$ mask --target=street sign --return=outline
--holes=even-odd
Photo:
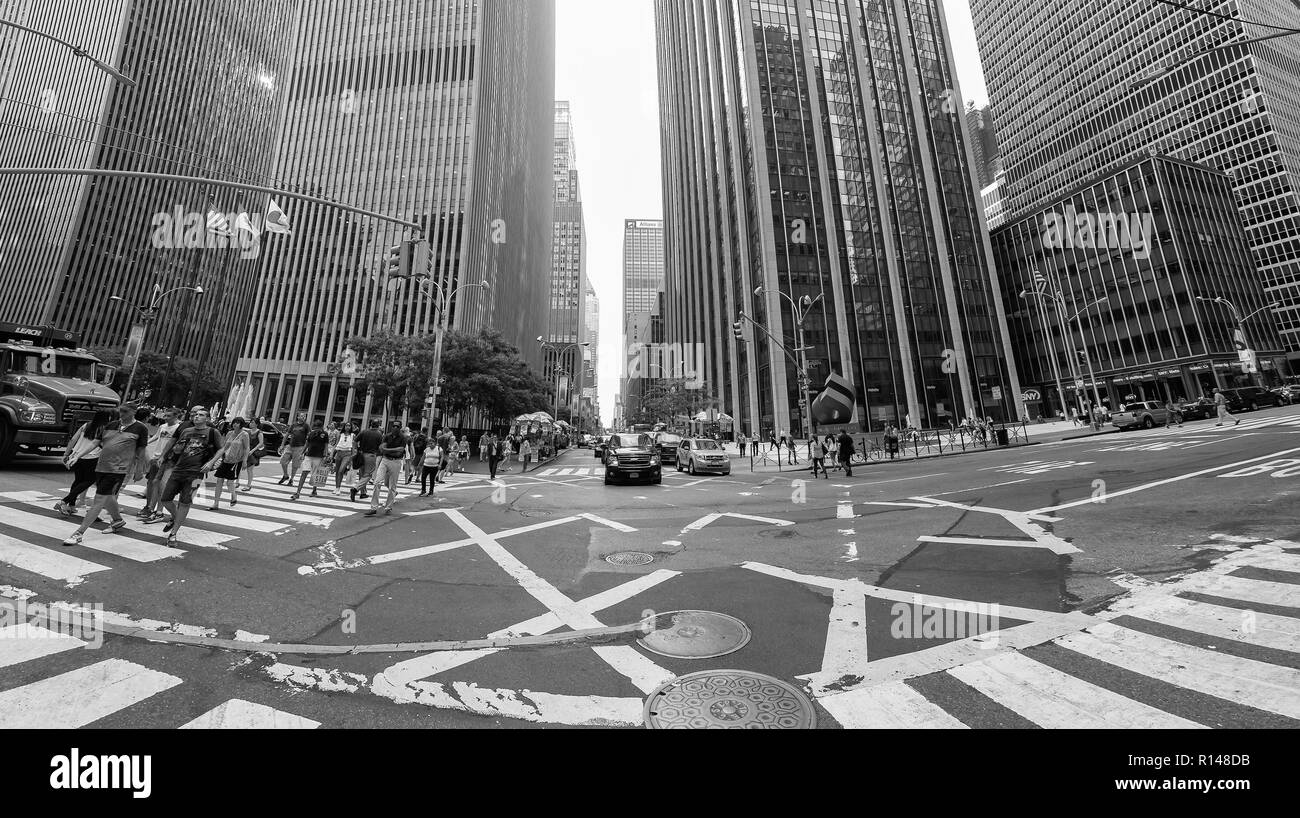
[[[137,323],[132,326],[122,359],[122,369],[131,370],[137,363],[144,342],[146,327],[142,324]]]
[[[1238,351],[1239,359],[1242,365],[1243,372],[1252,374],[1258,371],[1258,363],[1256,351],[1248,349],[1241,349]]]
[[[1083,389],[1085,385],[1084,380],[1080,379],[1075,379],[1074,385],[1076,389]]]

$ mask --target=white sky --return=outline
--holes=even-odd
[[[609,424],[614,411],[622,353],[622,230],[624,218],[662,219],[656,59],[652,0],[557,0],[556,98],[572,102],[577,159],[587,235],[587,273],[600,300],[599,398],[604,422]],[[967,0],[943,0],[948,19],[962,96],[983,105],[987,100]]]

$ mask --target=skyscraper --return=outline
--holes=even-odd
[[[305,6],[295,48],[294,76],[276,174],[298,189],[421,224],[429,244],[435,295],[487,280],[491,290],[463,289],[452,303],[448,326],[468,331],[492,325],[540,367],[537,337],[545,332],[553,234],[552,203],[554,28],[554,0],[449,0],[432,4],[413,0],[310,0]],[[386,282],[381,274],[387,249],[410,235],[402,228],[315,204],[303,204],[290,214],[296,230],[287,241],[275,242],[265,259],[253,324],[239,363],[237,378],[255,384],[254,410],[278,416],[303,411],[334,417],[363,417],[371,412],[371,400],[339,367],[347,338],[387,329],[409,334],[434,332],[437,320],[433,302],[414,282]]]
[[[41,167],[166,173],[270,185],[283,107],[286,101],[297,1],[268,0],[253,15],[237,4],[176,3],[169,0],[19,0],[5,4],[4,18],[81,45],[89,54],[117,67],[137,84],[118,84],[57,43],[10,27],[0,30],[0,167]],[[138,315],[127,304],[148,305],[155,283],[165,289],[200,284],[208,291],[202,298],[183,291],[165,300],[144,349],[196,359],[209,349],[209,372],[219,383],[228,380],[251,311],[258,264],[229,250],[158,246],[154,218],[218,211],[264,213],[266,196],[176,182],[89,176],[2,175],[0,187],[0,321],[45,322],[83,334],[86,346],[122,347]],[[109,295],[120,295],[124,303],[108,303]]]
[[[576,148],[570,107],[568,101],[556,101],[554,127],[554,239],[548,323],[546,339],[553,347],[547,349],[544,358],[545,371],[553,382],[559,381],[566,386],[561,393],[561,405],[576,403],[582,393],[568,394],[571,389],[579,390],[593,383],[586,378],[582,349],[574,345],[591,340],[586,337],[586,298],[589,285],[586,274],[586,235],[576,158]],[[557,379],[553,374],[557,366],[565,373]]]
[[[887,422],[939,427],[968,416],[1020,417],[1020,393],[1008,343],[1005,315],[982,216],[971,146],[941,3],[894,4],[877,0],[797,0],[684,3],[660,0],[656,4],[666,232],[668,335],[672,341],[704,345],[708,387],[748,434],[788,428],[802,434],[801,391],[795,363],[760,330],[745,324],[746,343],[734,340],[730,325],[743,311],[792,351],[797,329],[792,303],[809,302],[804,335],[814,388],[834,371],[856,385],[855,428],[879,429]]]
[[[1208,164],[1233,178],[1241,216],[1267,298],[1281,303],[1274,315],[1294,365],[1300,355],[1300,113],[1300,37],[1280,37],[1246,45],[1228,43],[1275,32],[1242,21],[1297,26],[1300,12],[1280,0],[1248,0],[1184,9],[1152,0],[1055,0],[1031,4],[1017,0],[972,0],[972,11],[992,106],[998,115],[998,134],[1006,175],[1003,191],[1010,220],[1045,207],[1088,178],[1112,171],[1155,149],[1176,158]]]
[[[588,280],[585,298],[585,338],[590,344],[584,351],[586,372],[583,379],[585,388],[593,395],[597,395],[599,364],[599,346],[600,332],[599,325],[600,307],[599,300],[593,287]],[[593,397],[589,401],[593,410],[593,415],[598,416],[598,399]]]
[[[620,392],[629,411],[639,410],[646,379],[662,377],[662,373],[648,371],[642,364],[645,359],[639,353],[640,345],[655,343],[652,334],[652,319],[659,311],[659,294],[665,285],[664,224],[662,220],[626,219],[624,225],[623,256],[623,340],[624,348],[623,375]]]

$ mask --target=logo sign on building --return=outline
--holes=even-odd
[[[1041,400],[1041,393],[1035,389],[1026,389],[1021,396],[1022,400],[1026,402],[1033,402]]]

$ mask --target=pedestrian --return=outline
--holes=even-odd
[[[465,463],[469,460],[470,454],[470,445],[466,435],[462,435],[457,446],[458,455],[457,459],[458,471],[465,472]]]
[[[143,522],[148,522],[152,517],[161,516],[159,500],[167,479],[167,468],[161,457],[181,428],[177,410],[167,409],[161,413],[160,424],[151,438],[146,450],[147,463],[146,478],[145,503],[137,517]]]
[[[282,469],[282,477],[278,484],[292,483],[293,477],[298,475],[305,450],[307,437],[311,429],[307,422],[307,413],[299,413],[297,422],[290,426],[287,434],[279,452]]]
[[[781,445],[785,446],[787,453],[787,465],[793,465],[798,463],[794,442],[792,434],[782,432]],[[778,460],[779,458],[779,448],[778,450]]]
[[[96,483],[96,471],[101,450],[100,437],[102,428],[113,420],[112,412],[101,410],[95,413],[91,420],[83,424],[74,434],[67,446],[63,461],[64,466],[74,474],[69,491],[62,500],[56,502],[54,509],[64,516],[70,516],[75,513],[78,498]]]
[[[453,432],[444,426],[439,434],[438,443],[442,451],[437,482],[445,484],[450,468],[451,462],[455,455],[455,437]]]
[[[335,496],[340,495],[344,477],[352,468],[353,456],[356,450],[357,435],[355,428],[351,422],[345,422],[341,428],[332,449],[332,455],[334,463]]]
[[[357,445],[363,461],[363,465],[358,476],[357,486],[352,489],[350,500],[355,502],[358,498],[364,500],[368,498],[367,486],[375,474],[380,456],[379,452],[384,436],[383,432],[379,429],[380,421],[376,419],[371,419],[368,424],[369,428],[359,434],[357,440]]]
[[[775,430],[769,430],[769,452],[776,449],[779,454],[779,442],[778,442]]]
[[[502,458],[502,443],[494,434],[490,433],[487,436],[487,441],[486,446],[481,442],[480,444],[481,448],[486,448],[487,452],[490,479],[495,480],[498,468]]]
[[[502,457],[500,467],[500,472],[509,474],[510,470],[509,462],[516,453],[513,437],[507,436],[500,443],[500,448]]]
[[[1183,424],[1183,418],[1178,406],[1173,400],[1168,400],[1165,404],[1166,415],[1165,428],[1169,428],[1170,422],[1176,422],[1178,427],[1181,428]]]
[[[823,439],[823,448],[826,453],[826,460],[831,464],[830,468],[837,470],[840,468],[837,457],[837,438],[828,432]]]
[[[842,431],[837,441],[837,456],[842,467],[848,477],[852,477],[852,456],[856,450],[852,438],[848,435],[847,431]]]
[[[486,446],[487,441],[491,438],[491,433],[486,433],[488,434],[481,435],[478,441],[478,454],[479,462],[482,463],[485,461],[487,455]]]
[[[885,437],[886,449],[891,460],[895,459],[899,452],[899,432],[897,428],[891,424],[888,424],[885,431]]]
[[[737,438],[737,443],[740,457],[744,457],[746,454],[746,442],[747,442],[745,434],[742,431]]]
[[[236,488],[246,492],[252,490],[253,477],[255,468],[259,465],[262,457],[265,453],[265,437],[260,421],[250,418],[246,422],[245,429],[249,437],[249,452],[243,468],[244,486]]]
[[[814,435],[810,438],[809,445],[809,455],[812,465],[812,477],[816,478],[820,472],[826,479],[829,479],[827,471],[825,467],[824,461],[826,454],[826,450],[823,442]]]
[[[317,471],[323,466],[329,444],[329,437],[322,420],[316,419],[312,424],[311,429],[306,436],[302,455],[298,456],[301,465],[297,488],[296,492],[288,499],[293,500],[298,500],[307,480],[312,480],[311,497],[318,497],[316,482]]]
[[[102,425],[97,431],[96,438],[101,450],[95,468],[96,496],[76,531],[62,543],[66,546],[81,546],[84,532],[97,520],[101,510],[108,510],[110,521],[104,533],[114,533],[126,527],[117,499],[120,489],[128,479],[134,481],[143,477],[147,459],[146,451],[150,436],[147,426],[135,419],[137,405],[123,402],[118,408],[118,419]]]
[[[1228,409],[1226,397],[1220,388],[1214,388],[1214,399],[1217,411],[1218,422],[1215,426],[1222,426],[1224,420],[1230,418],[1234,420],[1234,426],[1240,424],[1240,419],[1232,415]]]
[[[379,449],[380,458],[374,478],[374,488],[371,497],[371,508],[363,516],[372,517],[379,513],[381,492],[384,487],[388,487],[388,498],[383,507],[384,515],[390,514],[397,497],[397,485],[406,451],[407,440],[403,433],[400,421],[391,421],[388,434],[383,437]]]
[[[427,430],[421,427],[413,434],[410,443],[410,448],[412,455],[413,472],[418,475],[422,475],[424,453],[430,442]]]
[[[519,444],[518,453],[518,458],[522,465],[521,473],[526,473],[532,461],[534,449],[532,443],[528,438],[524,438]]]
[[[433,496],[435,492],[438,473],[443,454],[435,439],[427,445],[421,452],[421,474],[420,481],[421,491],[419,497]]]
[[[223,485],[228,483],[230,490],[230,507],[237,505],[237,494],[236,489],[240,473],[251,449],[249,436],[245,429],[244,418],[236,417],[230,421],[228,433],[225,437],[219,456],[221,461],[215,472],[216,484],[211,510],[218,511]]]
[[[190,425],[179,432],[162,456],[165,461],[170,461],[170,474],[161,498],[169,516],[160,515],[145,522],[150,523],[168,519],[164,532],[168,534],[167,543],[174,543],[190,511],[195,488],[201,483],[206,473],[212,471],[220,461],[219,455],[224,442],[216,429],[209,425],[209,415],[206,409],[197,408],[191,412]]]

